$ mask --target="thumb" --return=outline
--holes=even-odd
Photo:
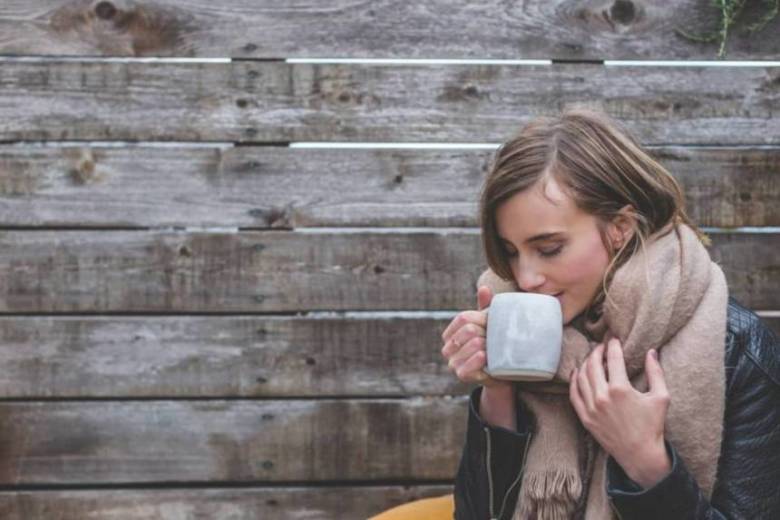
[[[663,370],[657,357],[657,352],[654,348],[648,352],[645,366],[645,370],[649,388],[649,392],[655,394],[668,394],[668,391],[664,377]]]
[[[491,301],[493,296],[492,291],[489,286],[483,285],[478,288],[477,296],[478,302],[478,309],[481,310],[488,306]]]

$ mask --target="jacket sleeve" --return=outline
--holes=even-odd
[[[454,519],[461,520],[509,519],[513,514],[520,485],[521,468],[531,439],[532,423],[531,416],[519,400],[516,408],[518,432],[486,423],[478,413],[482,386],[478,386],[470,394],[466,438],[455,481],[454,494],[455,510]]]
[[[780,480],[780,378],[778,374],[780,347],[775,336],[766,331],[753,337],[753,341],[775,342],[748,349],[738,357],[727,393],[722,446],[715,485],[711,501],[704,496],[682,459],[669,442],[665,443],[672,462],[672,471],[652,488],[643,489],[629,478],[611,456],[607,458],[607,494],[621,517],[641,520],[663,518],[668,520],[683,519],[707,520],[744,519],[780,519],[780,494],[777,487]]]

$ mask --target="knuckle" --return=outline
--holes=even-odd
[[[596,394],[594,397],[594,408],[601,410],[607,408],[610,403],[610,400],[608,396],[601,394]]]
[[[459,312],[452,321],[451,324],[455,329],[459,328],[461,324],[462,324],[464,320],[463,316],[463,312]]]
[[[615,384],[609,387],[609,395],[614,398],[621,398],[628,394],[628,388],[622,384]]]

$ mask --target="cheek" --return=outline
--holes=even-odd
[[[565,272],[565,277],[568,283],[574,288],[587,291],[601,283],[601,279],[606,269],[609,260],[603,245],[599,242],[591,242],[584,247],[578,250],[571,262],[567,262]]]

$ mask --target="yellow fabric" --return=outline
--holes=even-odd
[[[369,518],[368,520],[452,520],[454,516],[454,498],[452,494],[443,496],[421,499],[406,503],[385,511],[375,516]]]

